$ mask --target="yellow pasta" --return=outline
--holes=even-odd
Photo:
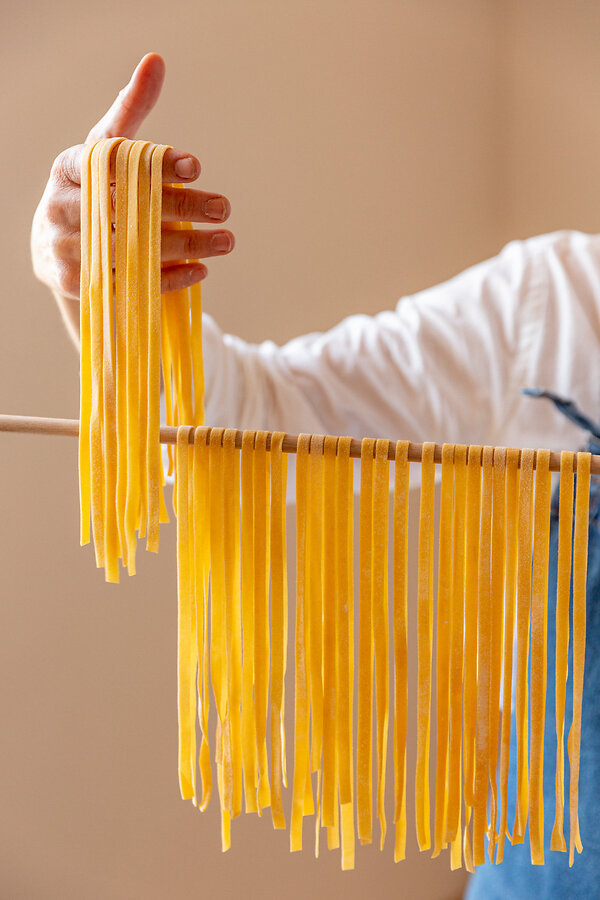
[[[501,447],[494,450],[493,461],[493,485],[491,580],[491,633],[489,715],[489,779],[491,791],[489,840],[488,845],[489,859],[493,862],[498,838],[497,827],[498,797],[497,790],[497,773],[500,713],[500,693],[502,669],[503,631],[503,610],[505,583],[504,578],[506,558],[506,468],[507,452],[506,448]]]
[[[447,779],[449,731],[450,675],[450,620],[452,604],[452,592],[453,578],[452,574],[453,534],[452,524],[454,473],[454,445],[444,444],[442,451],[442,474],[439,534],[438,584],[437,601],[436,646],[436,732],[437,736],[436,757],[436,781],[434,842],[433,857],[437,856],[446,845],[446,821],[448,808]]]
[[[240,532],[239,501],[239,458],[235,450],[235,430],[227,429],[223,436],[223,477],[224,493],[224,523],[225,597],[225,632],[227,695],[227,713],[231,754],[231,768],[232,790],[230,811],[232,819],[240,815],[242,806],[242,770],[240,706],[241,698],[241,677],[240,560],[239,536]]]
[[[315,857],[319,855],[322,784],[321,772],[323,736],[323,679],[322,675],[323,661],[323,557],[323,466],[324,436],[313,435],[310,440],[310,451],[308,495],[310,499],[309,521],[307,522],[310,560],[310,570],[308,582],[306,586],[308,596],[307,615],[310,633],[307,645],[309,659],[308,674],[311,709],[311,727],[310,772],[317,772],[317,792],[315,826]]]
[[[536,456],[536,477],[534,527],[534,545],[532,575],[531,642],[531,717],[529,824],[532,865],[544,864],[543,787],[543,760],[546,684],[546,653],[548,565],[549,547],[550,491],[549,451],[538,450]]]
[[[269,464],[266,449],[266,432],[260,430],[256,435],[253,459],[254,465],[254,652],[254,676],[258,779],[257,792],[258,814],[262,815],[262,810],[270,805],[270,790],[266,740],[267,722],[269,658],[268,601],[268,587],[267,574],[269,562],[268,553],[268,543],[269,525],[267,512],[269,508]]]
[[[339,437],[336,479],[335,515],[336,559],[335,563],[337,606],[336,610],[337,628],[337,664],[338,668],[337,713],[337,753],[339,769],[339,793],[342,857],[342,869],[354,869],[355,839],[353,809],[352,733],[352,702],[353,684],[351,680],[350,652],[350,642],[352,635],[350,620],[352,609],[350,602],[351,581],[349,575],[352,556],[349,542],[350,518],[350,475],[352,463],[349,457],[351,437]],[[387,505],[388,490],[386,484],[385,500]],[[387,702],[385,708],[387,714]]]
[[[578,453],[573,555],[573,720],[569,735],[568,748],[571,771],[570,776],[570,821],[571,825],[569,859],[569,866],[573,865],[575,848],[581,854],[582,844],[579,828],[578,803],[583,679],[585,657],[586,593],[590,469],[590,453]]]
[[[198,714],[202,737],[199,758],[199,765],[202,784],[202,796],[198,807],[203,811],[207,808],[212,791],[212,775],[210,759],[208,723],[209,719],[209,645],[208,622],[210,555],[210,492],[208,439],[211,430],[201,426],[195,429],[193,448],[193,489],[192,512],[194,535],[196,615],[198,673],[197,689],[199,701],[199,709]]]
[[[245,806],[246,812],[257,812],[258,761],[257,756],[256,725],[253,690],[254,680],[255,637],[254,630],[254,502],[253,479],[253,455],[256,432],[245,431],[242,438],[241,461],[241,529],[242,579],[242,757],[243,766]]]
[[[361,453],[360,533],[359,540],[359,637],[358,660],[358,727],[357,750],[357,796],[358,834],[361,845],[372,841],[372,728],[373,710],[372,687],[373,660],[372,611],[372,580],[373,474],[375,441],[366,437],[362,442]]]
[[[272,583],[272,654],[270,690],[271,805],[274,828],[285,828],[285,818],[283,808],[282,788],[284,779],[284,767],[283,760],[285,749],[283,740],[284,724],[284,690],[285,668],[285,612],[287,605],[286,534],[286,480],[287,458],[282,452],[283,432],[271,435],[271,521],[270,544]]]
[[[189,505],[186,501],[181,507],[177,522],[178,605],[178,666],[179,756],[179,774],[182,799],[195,798],[196,793],[195,774],[195,756],[196,752],[195,729],[196,706],[195,685],[195,676],[197,660],[197,647],[195,631],[192,618],[193,594],[192,579],[193,575],[190,536]],[[190,447],[189,439],[192,426],[187,426],[178,430],[177,453],[180,492],[187,500]]]
[[[505,837],[511,838],[507,828],[507,798],[510,751],[512,674],[513,670],[513,646],[516,604],[517,554],[518,538],[519,449],[511,448],[507,451],[506,466],[506,561],[504,603],[503,691],[502,708],[500,763],[500,821],[496,862],[499,863],[503,860]]]
[[[487,791],[489,775],[489,711],[491,647],[491,527],[493,476],[492,472],[494,448],[485,446],[483,450],[482,462],[481,511],[478,582],[477,645],[477,708],[475,754],[475,776],[473,826],[473,861],[475,866],[485,861],[484,841],[487,817]]]
[[[557,745],[556,768],[556,806],[555,819],[551,841],[551,850],[567,851],[563,830],[564,824],[564,724],[568,663],[569,625],[569,614],[571,579],[573,523],[574,463],[575,453],[564,450],[561,454],[560,473],[558,555],[556,610],[556,681],[555,692]]]
[[[469,871],[473,871],[473,855],[469,829],[471,821],[472,809],[475,804],[475,728],[477,713],[477,648],[478,602],[479,541],[480,522],[482,446],[473,445],[469,447],[467,459],[466,567],[464,678],[464,714],[463,743],[465,816],[464,845],[465,865]]]
[[[518,516],[519,522],[518,556],[517,561],[517,653],[516,698],[517,770],[516,801],[516,814],[512,838],[512,844],[523,843],[529,805],[529,779],[527,752],[528,718],[528,672],[532,547],[533,466],[534,458],[534,450],[524,448],[521,453],[521,461]]]
[[[408,697],[407,674],[407,599],[409,474],[408,441],[397,441],[395,453],[395,472],[393,520],[394,524],[393,577],[394,690],[394,759],[395,805],[394,820],[396,828],[394,858],[396,862],[405,858],[406,848],[406,780],[407,776],[406,751],[407,711]]]
[[[306,506],[308,482],[308,458],[310,443],[310,435],[300,435],[298,442],[298,450],[296,464],[296,519],[297,523],[296,542],[296,625],[295,648],[295,719],[293,792],[290,834],[290,849],[294,851],[302,849],[302,823],[304,812],[304,799],[306,787],[306,775],[309,765],[309,717],[304,633],[306,570],[305,564],[306,554],[306,530],[307,510]]]
[[[431,703],[431,668],[432,646],[434,502],[434,444],[425,442],[422,453],[421,498],[419,529],[418,592],[418,677],[417,700],[417,758],[415,784],[417,839],[421,850],[429,849],[431,843],[430,822],[429,761]]]
[[[335,836],[338,828],[337,809],[338,779],[336,727],[337,662],[336,655],[337,631],[336,624],[335,529],[331,525],[324,531],[324,590],[323,613],[323,737],[322,822],[324,826],[334,829],[329,835],[329,843],[336,842]],[[337,437],[326,437],[324,445],[324,504],[326,509],[335,510],[335,488]]]
[[[274,828],[285,829],[286,748],[284,718],[288,622],[286,523],[286,434],[203,427],[202,303],[199,285],[160,298],[162,172],[165,146],[113,137],[87,148],[82,159],[80,542],[89,542],[91,519],[96,561],[110,582],[119,579],[119,560],[134,574],[137,540],[146,535],[147,550],[158,551],[160,521],[166,521],[160,441],[160,373],[162,367],[167,425],[178,426],[175,451],[169,445],[169,470],[175,474],[173,506],[177,516],[178,618],[178,768],[181,795],[205,810],[212,794],[214,763],[224,851],[231,845],[231,824],[244,810],[260,814],[269,805]],[[547,451],[428,443],[422,444],[416,610],[417,648],[415,802],[417,840],[421,849],[431,848],[430,769],[431,717],[436,723],[433,856],[448,848],[451,869],[484,863],[486,833],[490,860],[503,861],[506,837],[520,844],[529,825],[532,863],[544,863],[543,792],[551,453]],[[419,458],[408,441],[362,439],[359,530],[358,645],[355,649],[353,561],[353,461],[358,445],[349,437],[301,434],[296,443],[296,563],[293,775],[289,849],[301,850],[303,818],[314,814],[316,856],[323,826],[329,849],[341,848],[342,869],[355,867],[355,825],[360,843],[372,842],[374,768],[381,849],[386,839],[387,734],[393,722],[395,861],[405,857],[407,833],[408,577],[409,459]],[[573,529],[574,453],[561,455],[556,647],[556,809],[551,848],[564,851],[564,743],[571,569],[573,574],[573,713],[568,742],[570,769],[570,865],[581,848],[578,803],[586,608],[585,597],[591,456],[579,452]],[[512,837],[507,826],[511,688],[516,637],[516,814]],[[388,561],[390,458],[394,458],[393,555]],[[115,249],[113,259],[110,222],[111,160],[116,173]],[[440,516],[435,530],[435,463],[441,462]],[[394,680],[390,697],[390,605],[391,601]],[[437,597],[433,592],[434,546],[439,547]],[[353,691],[356,648],[358,653],[356,722]],[[210,693],[215,699],[216,729],[210,727]]]
[[[377,814],[380,824],[381,833],[380,846],[383,850],[386,833],[386,821],[384,803],[388,728],[389,688],[388,656],[389,634],[388,609],[388,525],[389,503],[389,465],[388,460],[389,442],[384,440],[376,441],[373,479],[372,578],[372,607],[373,639],[375,660],[377,731],[376,741],[377,753]]]
[[[459,851],[461,846],[461,750],[463,662],[465,584],[465,550],[467,467],[467,446],[457,444],[454,450],[454,489],[453,527],[452,592],[450,618],[450,739],[448,768],[449,776],[446,832],[443,841],[458,842]]]
[[[132,575],[135,571],[137,538],[147,534],[147,549],[157,552],[159,522],[168,520],[162,494],[163,479],[159,436],[161,355],[165,379],[167,421],[176,425],[181,412],[183,423],[201,426],[203,418],[203,385],[201,343],[201,302],[198,288],[184,295],[160,295],[160,260],[163,157],[167,147],[146,142],[114,138],[100,140],[82,155],[82,298],[81,403],[79,455],[80,476],[81,543],[89,541],[89,521],[91,516],[97,565],[104,566],[107,581],[119,581],[119,557]],[[114,254],[112,248],[111,209],[111,161],[116,172]],[[195,330],[193,343],[190,336],[190,316]]]

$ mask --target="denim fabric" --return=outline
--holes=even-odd
[[[531,865],[528,831],[523,845],[512,846],[508,840],[505,844],[504,861],[499,865],[493,865],[488,861],[477,869],[468,886],[465,900],[502,900],[534,897],[538,900],[573,900],[600,898],[600,554],[600,476],[591,476],[590,511],[587,585],[587,635],[582,716],[582,734],[579,803],[580,830],[584,853],[576,854],[572,869],[568,864],[569,831],[569,766],[566,745],[566,739],[572,718],[572,640],[569,649],[569,673],[565,717],[565,818],[564,831],[568,853],[550,851],[550,842],[555,812],[555,788],[554,773],[556,756],[555,701],[556,592],[558,536],[558,488],[553,495],[551,518],[548,608],[547,685],[544,751],[544,826],[545,866]],[[516,754],[514,711],[512,721],[508,808],[508,825],[511,832],[515,814]],[[600,454],[600,443],[592,438],[585,449]]]

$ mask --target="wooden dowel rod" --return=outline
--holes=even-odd
[[[0,432],[26,433],[48,435],[77,437],[79,432],[79,420],[54,418],[8,415],[0,415]],[[160,431],[160,442],[175,444],[177,439],[177,427],[161,426]],[[298,436],[288,434],[284,437],[282,448],[285,453],[297,453]],[[423,444],[410,442],[408,450],[409,461],[421,462]],[[350,457],[361,458],[361,440],[352,439],[350,450]],[[560,468],[560,452],[551,452],[550,457],[550,470],[559,472]],[[600,455],[591,455],[591,473],[600,474]],[[441,464],[442,444],[435,444],[434,461]],[[241,450],[243,431],[237,430],[236,435],[235,446]],[[391,440],[388,457],[392,462],[395,458],[395,441]],[[267,450],[270,449],[270,434],[267,438]],[[193,430],[190,436],[190,444],[195,439]],[[576,472],[576,458],[574,466]]]

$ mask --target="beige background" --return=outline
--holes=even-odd
[[[585,0],[304,0],[208,0],[93,4],[26,1],[0,13],[2,260],[4,312],[0,334],[0,412],[76,417],[78,410],[78,362],[48,293],[32,276],[27,245],[31,218],[55,154],[82,138],[112,100],[142,53],[157,49],[166,57],[168,77],[164,95],[142,135],[195,152],[204,164],[201,186],[229,195],[237,247],[232,257],[212,262],[204,291],[206,305],[226,328],[250,339],[285,339],[303,331],[327,328],[348,312],[374,312],[495,252],[511,238],[565,227],[598,230],[600,186],[599,52],[600,4]],[[178,797],[176,766],[174,528],[163,529],[161,556],[141,555],[138,577],[107,587],[93,565],[92,551],[78,547],[76,447],[72,440],[5,436],[0,439],[2,603],[0,607],[0,805],[0,896],[16,900],[177,900],[194,896],[266,898],[459,897],[465,876],[449,873],[448,861],[417,854],[411,831],[410,860],[394,866],[391,849],[359,848],[356,872],[341,874],[337,854],[288,854],[288,835],[271,831],[270,817],[235,822],[232,851],[223,857],[219,849],[217,803],[203,817]]]

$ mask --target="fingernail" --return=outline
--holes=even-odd
[[[227,206],[224,200],[220,198],[211,198],[204,203],[204,214],[208,217],[219,220],[225,220],[227,213]]]
[[[213,235],[211,243],[212,249],[219,252],[227,252],[231,250],[232,246],[232,240],[230,235],[224,232]]]
[[[182,158],[176,161],[175,166],[175,172],[178,176],[186,179],[195,177],[197,171],[196,162],[190,157]]]
[[[189,269],[188,276],[190,283],[196,282],[199,278],[203,278],[205,275],[205,269],[201,267],[197,267],[190,270]]]

